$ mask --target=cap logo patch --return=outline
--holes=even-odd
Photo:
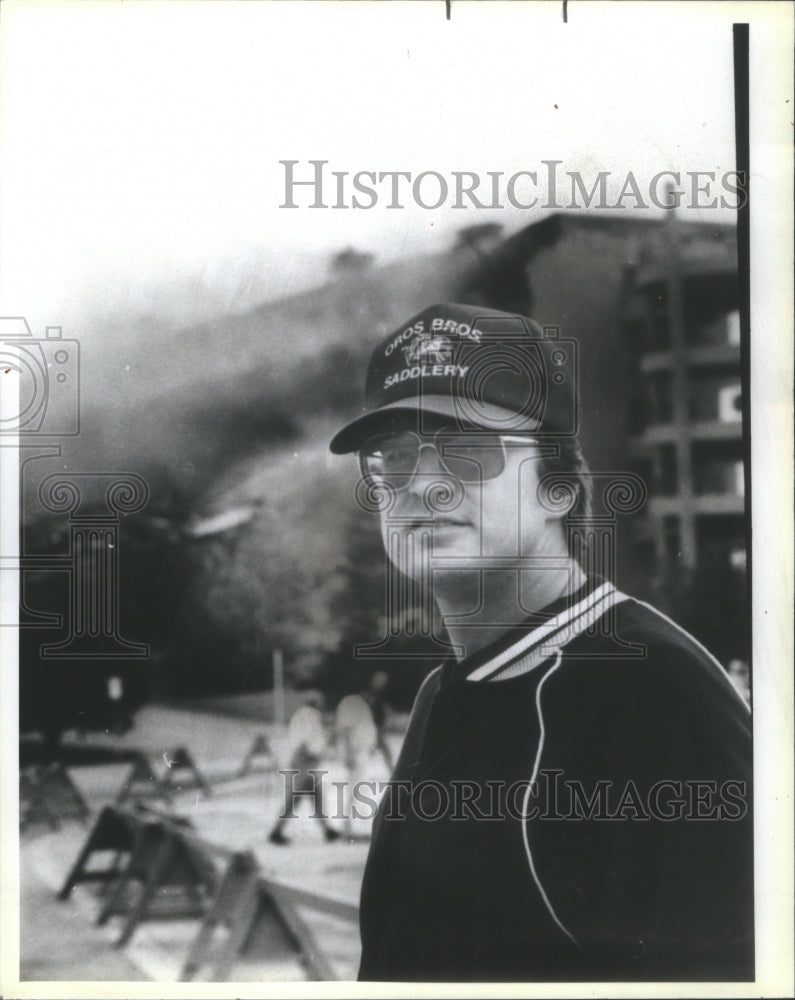
[[[428,333],[419,333],[410,344],[402,349],[406,365],[419,364],[426,362],[438,365],[443,365],[451,363],[453,359],[453,346],[447,337],[435,335]]]
[[[456,364],[456,355],[462,341],[480,343],[482,332],[469,324],[442,317],[430,319],[429,330],[422,319],[406,329],[392,339],[385,347],[384,353],[387,358],[398,349],[402,352],[404,368],[389,375],[383,381],[383,388],[388,389],[408,380],[429,377],[464,378],[470,366]],[[453,338],[457,338],[459,343],[454,343]]]

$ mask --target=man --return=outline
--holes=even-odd
[[[418,694],[399,760],[376,817],[361,898],[362,980],[453,981],[728,980],[753,978],[753,918],[750,724],[748,710],[717,662],[697,642],[656,610],[625,595],[577,561],[577,539],[585,536],[590,503],[589,475],[577,441],[576,344],[545,334],[530,320],[478,307],[439,304],[420,313],[376,346],[368,368],[365,412],[334,436],[333,453],[358,452],[366,493],[380,501],[382,534],[388,556],[401,572],[431,590],[446,625],[452,653],[426,679]]]
[[[289,749],[289,769],[283,775],[285,782],[283,807],[269,835],[269,843],[284,846],[290,842],[283,832],[288,820],[295,818],[294,808],[299,797],[311,798],[313,810],[311,815],[318,820],[323,830],[325,840],[329,842],[339,839],[340,833],[329,824],[323,807],[322,784],[319,780],[319,768],[328,743],[323,714],[325,706],[323,695],[316,691],[311,691],[304,696],[303,703],[291,717],[287,732],[287,741]]]

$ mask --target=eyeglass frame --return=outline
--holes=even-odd
[[[369,442],[406,434],[410,435],[417,440],[416,461],[411,472],[391,474],[405,479],[405,483],[400,485],[389,482],[390,488],[398,492],[407,490],[417,475],[422,449],[428,447],[434,451],[438,463],[445,474],[466,485],[472,485],[489,481],[495,479],[505,471],[507,460],[507,446],[512,443],[516,446],[538,445],[542,443],[536,437],[491,431],[485,431],[481,434],[457,431],[448,427],[441,427],[431,435],[424,435],[412,430],[405,430],[388,432],[369,438],[357,452],[361,475],[366,480],[371,480],[380,484],[386,482],[389,477],[382,474],[370,472],[365,466],[365,450]],[[437,438],[446,435],[471,435],[473,445],[477,448],[478,437],[482,441],[486,438],[496,438],[500,445],[502,456],[502,467],[492,475],[484,476],[480,467],[481,474],[475,479],[463,479],[448,468],[437,444]],[[480,446],[484,449],[494,446],[490,440]],[[421,440],[428,437],[432,440]]]

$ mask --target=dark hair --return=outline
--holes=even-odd
[[[554,498],[556,479],[565,492],[573,491],[576,495],[572,503],[567,499],[565,503],[564,530],[570,521],[575,522],[581,530],[576,532],[566,530],[567,545],[571,556],[579,561],[583,555],[583,545],[587,535],[587,528],[592,516],[592,481],[589,467],[577,438],[573,437],[543,437],[543,444],[555,444],[556,453],[542,455],[539,461],[539,480],[543,483],[544,477],[550,477],[548,484],[548,495]]]

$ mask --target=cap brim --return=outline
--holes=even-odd
[[[492,404],[476,403],[447,396],[430,394],[419,397],[412,397],[394,401],[355,419],[340,430],[330,441],[330,451],[335,454],[344,454],[357,451],[366,440],[373,435],[400,426],[405,427],[407,419],[419,433],[423,430],[422,416],[428,414],[453,418],[460,427],[476,427],[502,433],[525,433],[537,430],[538,421],[515,411]]]

